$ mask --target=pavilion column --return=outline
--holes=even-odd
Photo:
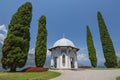
[[[57,57],[57,68],[59,68],[59,57]]]
[[[68,67],[68,56],[66,54],[65,66],[67,69]]]
[[[54,67],[54,63],[53,56],[51,56],[51,66],[49,67]]]
[[[60,68],[62,68],[62,56],[60,54],[60,62],[59,65],[60,63]]]
[[[69,58],[68,61],[68,65],[69,67],[67,68],[71,69],[71,67],[70,56],[67,58]]]
[[[59,57],[59,69],[61,68],[60,61],[61,63],[60,58],[60,54]]]
[[[75,53],[75,63],[74,64],[75,68],[78,68],[77,59],[77,55]]]

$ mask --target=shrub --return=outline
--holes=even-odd
[[[120,68],[120,59],[118,62],[118,68]]]
[[[29,67],[21,71],[26,72],[41,72],[48,71],[48,68],[38,67]]]
[[[91,68],[91,66],[79,66],[79,68]]]
[[[120,76],[116,78],[116,80],[120,80]]]

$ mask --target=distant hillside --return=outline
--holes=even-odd
[[[46,58],[46,61],[44,67],[49,68],[50,68],[50,66],[51,56],[49,54]]]
[[[118,60],[120,60],[120,57],[117,57]]]
[[[0,41],[0,51],[1,53],[2,44]]]
[[[3,70],[1,62],[2,52],[2,43],[0,43],[0,71],[4,71]]]
[[[2,55],[2,43],[0,41],[0,58]]]

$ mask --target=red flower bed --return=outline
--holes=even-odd
[[[79,68],[91,68],[91,66],[79,66]]]
[[[48,68],[38,67],[29,67],[21,71],[26,72],[41,72],[48,71]]]

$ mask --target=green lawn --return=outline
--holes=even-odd
[[[120,68],[88,68],[91,70],[113,70],[120,69]]]
[[[116,80],[120,80],[120,76],[116,78]]]
[[[48,71],[44,72],[18,72],[14,73],[8,72],[0,72],[0,80],[48,80],[56,77],[62,74],[60,73],[51,71]]]

